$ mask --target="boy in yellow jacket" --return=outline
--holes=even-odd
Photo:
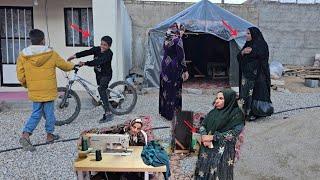
[[[54,114],[54,100],[56,99],[57,95],[56,67],[64,71],[68,71],[73,70],[74,64],[67,62],[58,55],[59,54],[46,46],[45,45],[44,33],[40,30],[34,29],[29,32],[30,41],[31,39],[31,45],[21,51],[17,61],[17,75],[18,79],[23,86],[28,89],[28,97],[33,103],[33,111],[30,117],[24,126],[22,135],[19,141],[23,148],[28,151],[34,151],[35,148],[30,141],[29,137],[37,126],[43,114],[46,121],[45,124],[45,129],[47,133],[46,143],[51,143],[55,140],[59,139],[58,135],[53,134],[56,120]]]

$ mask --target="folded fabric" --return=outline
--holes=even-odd
[[[164,173],[165,180],[168,180],[171,174],[170,169],[169,157],[167,153],[164,149],[158,142],[154,141],[150,141],[146,146],[145,145],[141,154],[141,157],[143,161],[146,165],[150,165],[156,167],[166,165],[166,173]]]

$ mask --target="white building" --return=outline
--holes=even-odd
[[[66,58],[79,51],[88,49],[94,45],[96,46],[100,44],[100,40],[102,36],[108,35],[113,38],[113,43],[111,49],[114,53],[112,65],[113,71],[113,81],[124,79],[132,65],[131,52],[132,35],[131,34],[131,21],[124,4],[122,0],[0,0],[0,54],[1,82],[0,86],[2,91],[10,91],[12,86],[19,86],[16,76],[16,62],[19,52],[30,43],[28,36],[30,29],[35,28],[44,30],[47,44],[59,53],[61,57]],[[86,67],[79,71],[80,75],[91,82],[95,82],[95,75],[92,68]],[[58,86],[65,86],[66,81],[64,72],[57,70]],[[92,60],[92,57],[82,58],[81,61]],[[77,85],[75,89],[81,89]],[[90,36],[87,35],[89,31]],[[77,63],[77,60],[73,62]]]

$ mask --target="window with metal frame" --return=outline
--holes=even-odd
[[[33,16],[32,7],[0,7],[0,38],[1,64],[15,64],[20,51],[31,44],[29,36],[29,32],[33,27]]]
[[[64,10],[65,28],[66,42],[66,46],[73,46],[71,47],[79,46],[83,46],[90,47],[94,45],[93,22],[92,8],[65,8]]]

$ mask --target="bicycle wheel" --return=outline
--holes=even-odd
[[[134,108],[136,104],[137,100],[137,95],[136,91],[134,87],[128,83],[124,81],[119,81],[110,85],[109,88],[111,90],[107,90],[107,95],[109,98],[109,108],[112,113],[118,115],[122,115],[130,113]]]
[[[81,108],[81,104],[79,96],[72,90],[69,91],[68,97],[66,97],[66,93],[67,89],[66,87],[58,87],[58,97],[55,101],[55,111],[56,121],[55,125],[58,126],[71,123],[74,119],[76,119],[79,114]]]

